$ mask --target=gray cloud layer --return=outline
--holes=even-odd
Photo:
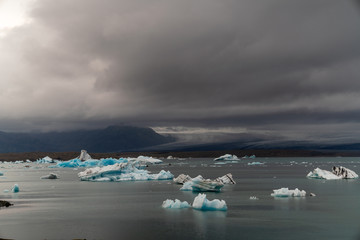
[[[355,1],[322,0],[310,1],[265,0],[261,1],[243,0],[180,0],[111,0],[103,1],[93,0],[63,1],[37,0],[31,12],[32,22],[13,30],[0,39],[0,73],[1,77],[0,88],[0,128],[4,130],[59,129],[97,127],[121,122],[152,126],[235,127],[280,132],[287,128],[300,133],[305,129],[316,130],[320,124],[323,132],[359,130],[360,98],[360,13]]]

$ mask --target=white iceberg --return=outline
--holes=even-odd
[[[339,176],[344,179],[352,179],[360,177],[353,171],[347,168],[340,166],[333,166],[332,172],[336,175]]]
[[[271,194],[271,196],[276,197],[304,197],[306,196],[306,192],[304,190],[300,190],[297,188],[293,190],[289,190],[288,188],[283,188],[274,190],[272,191],[275,192]]]
[[[236,183],[233,178],[231,173],[229,173],[221,177],[219,177],[214,181],[222,182],[220,183],[227,184],[236,184]]]
[[[43,176],[42,175],[41,179],[58,179],[58,176],[54,173],[50,173],[49,175]]]
[[[201,179],[196,178],[192,179],[192,191],[197,192],[203,192],[208,191],[215,192],[219,192],[224,185],[223,183],[217,181],[213,181],[209,179]]]
[[[342,179],[342,177],[340,176],[338,176],[333,173],[329,171],[320,169],[321,168],[317,168],[307,174],[308,179],[309,178],[324,179],[331,180]]]
[[[76,158],[79,159],[80,161],[84,161],[92,159],[92,157],[88,154],[86,150],[81,150],[81,152],[79,156]]]
[[[113,165],[110,165],[102,167],[97,167],[85,169],[85,171],[78,173],[78,177],[83,181],[129,181],[150,180],[165,180],[172,179],[174,176],[168,171],[162,170],[157,174],[149,174],[149,171],[145,170],[138,169],[136,166],[136,162],[127,162],[125,163],[117,163]]]
[[[180,190],[185,191],[191,191],[193,190],[192,185],[193,187],[193,180],[198,181],[204,180],[204,178],[200,175],[196,176],[198,177],[192,178],[190,181],[184,182],[182,189],[181,187]]]
[[[180,209],[187,208],[191,207],[189,203],[186,201],[181,202],[180,200],[176,199],[175,200],[175,201],[168,199],[164,201],[162,205],[163,208]]]
[[[224,155],[214,159],[214,161],[228,161],[239,160],[239,159],[236,155],[226,154]]]
[[[210,201],[206,198],[206,194],[202,194],[200,192],[196,198],[195,196],[195,198],[192,205],[193,208],[198,210],[202,210],[206,211],[207,210],[212,211],[216,210],[225,211],[227,210],[227,206],[225,201],[223,200],[213,199],[215,200]]]
[[[247,164],[250,166],[253,165],[262,165],[265,163],[259,162],[251,162]]]
[[[347,168],[340,166],[339,167],[335,166],[334,166],[332,170],[332,172],[318,168],[317,168],[312,171],[308,173],[307,177],[310,178],[324,179],[328,180],[345,179],[354,179],[359,177],[355,172]]]
[[[184,184],[184,183],[192,180],[192,179],[189,175],[181,174],[179,176],[173,179],[174,182],[178,184]]]

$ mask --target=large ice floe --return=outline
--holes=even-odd
[[[239,160],[239,159],[236,155],[226,154],[224,155],[214,159],[214,161],[228,161]]]
[[[187,208],[191,207],[189,203],[186,201],[181,202],[180,200],[176,199],[174,200],[176,201],[169,199],[168,199],[164,201],[162,205],[163,208],[180,209]]]
[[[305,197],[306,195],[306,191],[302,190],[300,190],[297,188],[293,189],[295,190],[290,190],[287,188],[281,188],[279,189],[275,189],[271,195],[271,196],[276,197]]]
[[[318,168],[315,169],[307,174],[308,179],[309,178],[324,179],[328,180],[345,179],[351,179],[358,178],[358,175],[353,171],[347,168],[340,166],[334,166],[332,170],[332,172]]]
[[[107,181],[105,182],[112,181],[130,181],[153,180],[165,180],[172,179],[174,176],[168,171],[162,170],[157,174],[150,174],[149,171],[137,168],[139,162],[131,162],[115,163],[114,165],[110,165],[102,167],[97,167],[89,168],[77,174],[81,181],[98,181],[102,182]]]
[[[194,209],[206,211],[206,210],[211,211],[218,210],[222,211],[226,211],[227,209],[226,201],[217,199],[211,200],[211,201],[206,198],[206,194],[203,194],[199,193],[198,195],[194,200],[192,206]]]

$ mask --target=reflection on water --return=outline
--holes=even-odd
[[[226,212],[222,211],[203,211],[193,210],[192,212],[194,219],[194,224],[196,228],[196,236],[200,239],[224,239],[226,235]]]

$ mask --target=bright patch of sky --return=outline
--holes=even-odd
[[[35,0],[0,0],[0,36],[4,36],[9,29],[20,26],[29,22],[31,20],[30,19],[27,15],[30,5]]]

